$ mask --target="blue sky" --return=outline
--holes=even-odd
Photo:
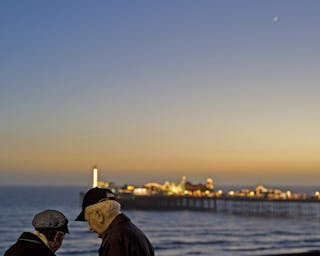
[[[0,162],[1,184],[86,184],[88,172],[94,164],[98,164],[106,178],[121,182],[161,181],[168,179],[179,180],[182,174],[199,181],[210,175],[219,183],[313,184],[319,178],[320,124],[318,115],[319,75],[319,1],[243,1],[0,1],[0,115],[1,119],[0,138],[1,147]]]

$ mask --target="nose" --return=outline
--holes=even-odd
[[[91,227],[90,223],[88,223],[88,227],[89,231],[94,232],[93,228]]]

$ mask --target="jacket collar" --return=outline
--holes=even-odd
[[[116,216],[109,226],[105,232],[102,237],[103,241],[108,236],[110,232],[118,227],[118,225],[126,222],[130,222],[130,220],[125,214],[121,213],[120,214]]]
[[[23,233],[22,233],[20,237],[19,236],[18,241],[25,241],[33,243],[43,244],[45,247],[46,245],[38,236],[33,233],[29,232],[25,232]]]
[[[43,234],[36,230],[34,230],[33,233],[34,234],[39,238],[40,238],[43,243],[48,246],[48,240],[47,239]]]

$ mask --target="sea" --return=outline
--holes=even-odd
[[[207,211],[152,211],[128,210],[124,212],[147,236],[155,248],[155,255],[162,256],[198,255],[204,256],[276,255],[320,250],[320,219],[307,219],[260,216],[250,216],[229,214]],[[67,256],[97,256],[101,240],[94,233],[90,232],[86,223],[73,221],[81,210],[80,192],[87,189],[83,187],[0,187],[0,255],[3,255],[7,248],[14,243],[20,234],[25,231],[33,231],[31,222],[35,213],[48,209],[56,209],[61,211],[68,217],[70,233],[66,235],[61,248],[57,251],[56,255]],[[311,188],[302,188],[306,191]]]

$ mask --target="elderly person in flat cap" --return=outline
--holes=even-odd
[[[154,256],[154,249],[146,236],[138,227],[133,224],[127,216],[120,212],[120,204],[115,199],[114,195],[111,190],[97,187],[89,190],[84,196],[82,206],[82,211],[76,219],[76,221],[87,221],[90,230],[95,232],[102,241],[99,251],[99,256]]]
[[[55,256],[55,252],[61,247],[64,236],[67,233],[69,233],[68,226],[68,219],[60,211],[48,209],[35,215],[31,224],[35,227],[33,232],[25,232],[21,234],[16,243],[9,248],[5,253],[4,256]]]

